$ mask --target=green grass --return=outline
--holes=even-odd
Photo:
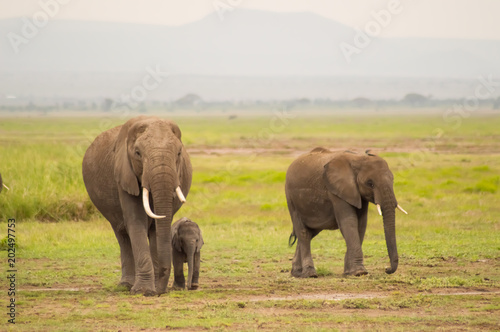
[[[153,298],[131,295],[116,286],[120,276],[119,248],[111,228],[90,203],[81,178],[81,158],[90,141],[101,131],[123,122],[119,119],[1,119],[0,124],[0,173],[11,190],[0,193],[0,216],[3,221],[12,217],[17,218],[18,316],[17,330],[90,331],[157,329],[274,330],[437,330],[498,330],[500,280],[499,201],[500,148],[498,116],[475,116],[465,119],[458,130],[450,129],[440,116],[374,116],[362,119],[346,115],[329,115],[326,120],[315,116],[297,116],[283,129],[269,133],[273,116],[239,116],[234,121],[223,117],[196,118],[176,116],[188,151],[199,151],[191,155],[194,171],[192,188],[187,203],[174,218],[190,217],[200,225],[204,238],[199,291],[177,291]],[[399,202],[410,214],[397,213],[397,235],[400,266],[394,275],[386,275],[383,268],[389,264],[381,219],[371,205],[363,251],[369,276],[342,278],[345,244],[339,231],[324,231],[312,241],[312,251],[319,278],[303,280],[290,277],[291,260],[295,249],[287,247],[291,226],[284,194],[285,171],[298,151],[305,151],[319,145],[363,151],[368,147],[386,159],[395,175],[394,187]],[[347,294],[353,297],[330,300],[302,297],[309,294]],[[439,140],[429,140],[437,127],[445,133]],[[6,238],[7,226],[5,222],[0,230],[0,240]],[[480,294],[451,295],[451,293],[475,292]]]

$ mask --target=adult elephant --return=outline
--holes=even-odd
[[[383,217],[385,236],[391,266],[385,270],[389,274],[396,272],[398,265],[398,256],[395,229],[395,207],[402,209],[397,203],[393,189],[393,176],[386,162],[381,158],[368,152],[363,155],[350,152],[335,152],[319,147],[299,157],[288,168],[285,187],[287,202],[293,225],[293,231],[290,237],[290,246],[298,239],[297,247],[292,263],[292,275],[296,277],[318,277],[312,259],[310,241],[323,229],[340,229],[347,246],[344,263],[344,274],[359,276],[368,273],[363,264],[362,244],[367,224],[367,213],[369,201],[376,204],[379,212]]]
[[[129,288],[132,294],[141,293],[148,296],[165,293],[172,265],[171,226],[172,218],[185,200],[191,185],[192,169],[189,157],[181,141],[181,131],[174,122],[153,117],[139,116],[128,121],[123,125],[103,132],[95,139],[86,152],[82,162],[83,179],[88,193],[95,206],[111,224],[120,246],[122,273],[120,284]]]

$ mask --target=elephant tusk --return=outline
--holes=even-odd
[[[8,191],[9,190],[11,189],[4,184],[2,184],[4,188],[5,187]]]
[[[397,207],[399,210],[408,215],[408,212],[406,211],[398,204]]]
[[[179,199],[183,204],[184,202],[185,204],[186,200],[184,196],[180,187],[181,186],[178,186],[175,191],[176,191],[176,193]]]
[[[151,211],[149,200],[149,191],[145,188],[143,188],[143,203],[145,211],[149,217],[156,219],[166,218],[164,217],[166,216],[159,216],[155,214]]]
[[[379,215],[382,215],[381,207],[378,203],[376,206],[377,206],[377,212],[378,210]]]

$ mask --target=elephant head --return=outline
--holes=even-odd
[[[184,262],[188,262],[188,275],[187,288],[190,290],[198,288],[198,280],[200,268],[200,252],[204,243],[200,228],[196,223],[186,218],[182,218],[174,223],[172,227],[172,246],[174,251],[173,256],[175,279],[177,286],[183,288],[184,286],[184,276],[179,275],[183,272],[182,266]]]
[[[385,160],[368,152],[364,155],[360,155],[353,153],[347,152],[337,155],[324,166],[324,171],[323,176],[328,190],[333,194],[358,209],[362,208],[362,201],[367,201],[376,205],[380,215],[383,214],[384,229],[386,241],[391,267],[386,269],[386,273],[390,274],[396,272],[398,265],[398,255],[396,242],[395,223],[395,209],[399,208],[406,213],[398,204],[393,189],[393,175]]]
[[[191,168],[188,156],[181,141],[181,132],[178,126],[173,122],[152,117],[137,117],[126,122],[122,127],[118,135],[114,148],[115,155],[114,166],[114,178],[119,188],[131,195],[138,196],[142,193],[144,210],[149,217],[156,219],[156,226],[159,281],[156,289],[159,294],[165,291],[170,273],[171,261],[171,222],[174,214],[185,200],[191,184],[191,177],[187,174]]]

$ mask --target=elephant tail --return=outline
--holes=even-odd
[[[295,244],[295,243],[297,239],[297,237],[294,230],[293,230],[289,238],[288,244],[290,248],[291,247]]]

